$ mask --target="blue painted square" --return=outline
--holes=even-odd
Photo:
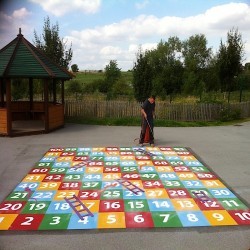
[[[150,210],[151,211],[175,211],[175,209],[172,204],[170,199],[149,199],[151,200],[147,200]]]
[[[183,180],[182,182],[185,187],[188,188],[205,188],[201,181],[195,180],[189,180],[185,181]]]
[[[53,164],[53,168],[57,168],[55,167],[60,168],[62,167],[69,168],[71,167],[71,163],[69,162],[56,162]]]
[[[184,227],[188,227],[203,226],[210,226],[210,224],[207,220],[206,218],[201,211],[192,211],[186,212],[182,211],[184,212],[177,212],[178,215],[181,222]]]
[[[140,172],[143,173],[148,173],[152,172],[155,173],[156,171],[154,166],[143,166],[140,168]]]
[[[129,190],[125,189],[124,191],[123,189],[123,199],[146,199],[145,192],[140,192],[137,194],[136,194]]]
[[[82,181],[101,181],[102,179],[102,174],[84,174]]]
[[[106,188],[109,189],[122,189],[122,185],[118,182],[114,180],[115,181],[103,181],[102,184],[102,189],[103,189],[108,186],[110,187]],[[116,183],[116,185],[114,186],[110,186],[109,185],[113,184]]]
[[[197,161],[184,161],[184,162],[187,167],[191,167],[204,166],[201,162]]]
[[[72,214],[71,219],[70,217],[70,222],[69,222],[67,230],[68,229],[95,229],[97,228],[98,214],[96,213],[92,214],[94,215],[93,217],[89,216],[85,216],[83,220],[80,219],[77,215],[78,214]]]
[[[78,167],[74,168],[76,167],[72,167],[68,169],[66,173],[67,174],[81,174],[85,173],[85,171],[86,167],[82,167],[76,168]]]
[[[55,196],[56,191],[36,191],[32,194],[31,198],[33,198],[39,201],[49,201],[53,200],[54,194]]]
[[[46,212],[46,214],[55,214],[74,213],[72,208],[70,206],[66,201],[52,201],[49,207]]]
[[[25,191],[25,188],[29,188],[32,192],[33,191],[37,188],[40,183],[41,182],[22,182],[18,184],[14,190],[15,191]]]
[[[225,188],[219,188],[217,189],[208,189],[211,194],[216,198],[237,198],[229,189]]]

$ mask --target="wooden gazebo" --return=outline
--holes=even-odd
[[[0,135],[11,136],[39,133],[47,133],[51,131],[64,126],[64,81],[72,78],[73,76],[70,72],[53,62],[42,52],[25,39],[21,33],[21,29],[19,29],[19,33],[16,38],[0,50]],[[28,93],[28,97],[25,99],[14,100],[12,96],[12,91],[13,81],[21,80],[27,82]],[[34,95],[34,80],[41,82],[42,89],[40,93],[42,97],[41,100],[35,100]]]

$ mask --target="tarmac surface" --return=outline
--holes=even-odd
[[[223,226],[221,227],[213,227],[146,229],[84,230],[42,231],[0,231],[0,250],[39,250],[45,249],[62,250],[67,249],[76,250],[80,249],[91,250],[99,249],[104,250],[173,249],[214,250],[250,250],[250,226]],[[188,147],[224,181],[226,185],[242,198],[245,203],[250,204],[250,121],[235,126],[205,127],[171,128],[155,127],[155,146],[172,146]],[[47,134],[9,138],[0,136],[0,203],[8,195],[30,170],[35,162],[39,161],[50,147],[81,147],[122,146],[134,146],[134,138],[139,137],[140,127],[112,126],[95,126],[72,124],[66,124],[64,128]]]

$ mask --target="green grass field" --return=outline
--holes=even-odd
[[[104,72],[91,72],[85,71],[87,72],[81,72],[75,73],[75,77],[73,80],[79,81],[82,84],[88,84],[94,82],[95,80],[104,79],[105,75],[104,76]],[[208,92],[210,93],[205,93],[203,94],[201,102],[212,103],[223,102],[227,102],[227,93],[215,92]],[[198,97],[194,96],[185,96],[182,94],[177,94],[172,98],[173,103],[195,103],[200,101]],[[240,98],[240,94],[239,91],[235,91],[230,93],[230,102],[239,102]],[[127,71],[129,72],[121,72],[123,77],[127,83],[132,83],[133,76],[131,71]],[[249,101],[250,99],[250,90],[244,90],[243,93],[242,97],[242,101]],[[104,98],[103,94],[98,95],[98,93],[94,93],[96,94],[93,94],[93,98],[101,99]],[[170,97],[166,95],[165,101],[168,101]],[[67,80],[64,85],[67,86]],[[123,101],[124,100],[125,96],[122,96]],[[88,98],[92,98],[89,96],[88,94]],[[131,99],[131,96],[127,98]],[[120,99],[120,97],[117,98]]]

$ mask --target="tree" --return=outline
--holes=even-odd
[[[105,79],[107,94],[107,98],[110,99],[112,98],[112,89],[114,85],[121,77],[121,70],[122,69],[118,68],[117,61],[115,60],[110,60],[109,64],[105,66],[105,71],[104,75]]]
[[[140,48],[137,54],[137,60],[134,65],[133,70],[133,82],[132,82],[134,90],[134,95],[137,101],[141,102],[148,98],[149,96],[152,92],[152,81],[153,77],[152,72],[152,68],[149,61],[149,56],[146,56],[148,55],[142,53],[141,49]]]
[[[77,101],[78,94],[81,94],[82,90],[82,86],[80,82],[76,80],[70,80],[68,84],[67,89],[68,93],[69,93],[75,94],[75,98]]]
[[[218,54],[218,69],[221,86],[221,91],[227,91],[228,93],[228,103],[230,100],[230,93],[233,89],[235,81],[235,79],[242,71],[242,62],[244,54],[244,45],[242,41],[242,37],[238,30],[233,28],[233,29],[228,32],[227,35],[227,40],[225,44],[222,43],[222,39],[221,41]]]
[[[79,72],[79,69],[77,64],[73,64],[72,66],[71,64],[71,70],[74,72]]]
[[[44,22],[42,38],[37,35],[36,31],[34,31],[35,42],[34,40],[34,42],[36,47],[40,49],[50,58],[56,63],[61,66],[68,69],[71,60],[73,55],[72,47],[72,43],[68,50],[67,49],[67,44],[64,40],[59,37],[59,27],[58,23],[55,25],[50,25],[50,18],[47,16],[48,17],[44,19]]]
[[[185,41],[183,43],[183,52],[185,72],[184,73],[184,84],[183,89],[185,94],[193,94],[201,96],[202,93],[205,89],[205,74],[208,67],[212,52],[211,48],[207,48],[207,41],[205,35],[201,34],[200,35],[196,34],[196,35],[190,37]]]
[[[150,57],[152,58],[153,78],[153,88],[155,93],[164,99],[168,94],[170,97],[170,102],[171,102],[173,94],[179,92],[181,88],[182,82],[183,68],[181,60],[180,62],[181,43],[178,37],[170,37],[167,42],[159,41],[161,42],[157,45],[157,49],[150,52]]]

